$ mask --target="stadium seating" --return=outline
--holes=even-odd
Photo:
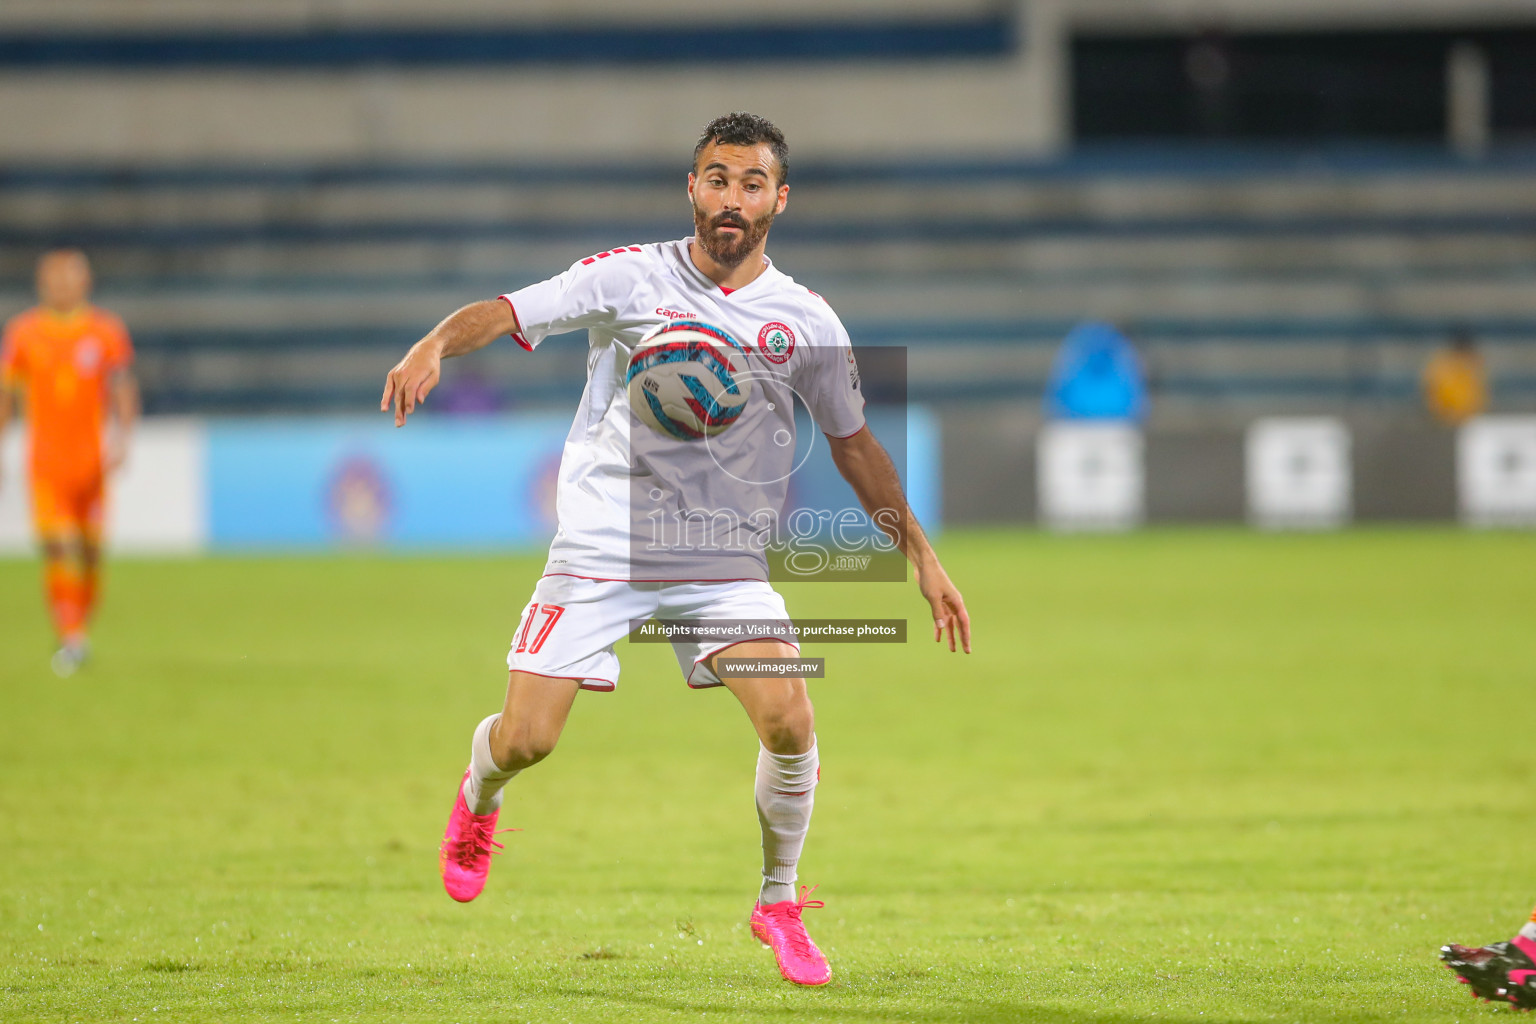
[[[1496,396],[1524,404],[1536,391],[1536,196],[1529,186],[1536,159],[1517,153],[1472,166],[1413,150],[1336,153],[1310,161],[1260,152],[1087,153],[1055,161],[796,166],[791,209],[776,228],[773,249],[786,269],[831,300],[861,343],[910,345],[914,397],[935,401],[1037,397],[1056,345],[1072,325],[1087,316],[1115,321],[1137,340],[1149,364],[1154,405],[1205,412],[1279,400],[1294,411],[1349,402],[1384,408],[1412,403],[1424,355],[1455,327],[1468,327],[1486,347]],[[42,246],[70,241],[91,251],[99,269],[102,301],[125,314],[139,342],[151,411],[336,410],[364,405],[395,355],[451,307],[547,276],[592,250],[686,233],[680,166],[368,165],[336,166],[185,166],[138,170],[30,166],[0,169],[0,304],[12,309],[26,302],[31,260]],[[516,402],[558,401],[580,389],[580,346],[555,346],[531,360],[509,348],[487,354],[482,371],[505,378]]]

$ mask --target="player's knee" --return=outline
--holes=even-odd
[[[814,711],[808,698],[786,704],[778,708],[761,723],[761,737],[763,744],[770,752],[778,754],[798,754],[809,750],[814,740]]]
[[[558,732],[539,728],[515,726],[492,734],[492,752],[497,765],[505,770],[520,770],[536,764],[545,759],[555,749],[559,736]]]
[[[494,751],[495,761],[500,768],[508,771],[521,770],[532,766],[542,761],[554,750],[555,743],[552,739],[546,742],[528,738],[522,738],[511,742]]]

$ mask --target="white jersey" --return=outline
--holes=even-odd
[[[728,293],[703,274],[689,258],[690,239],[621,248],[580,260],[559,276],[502,296],[512,306],[522,331],[514,340],[531,352],[549,335],[585,328],[589,336],[588,381],[563,451],[557,491],[557,528],[545,572],[603,579],[677,581],[768,579],[763,547],[784,504],[794,466],[794,397],[798,396],[821,431],[838,438],[852,435],[864,426],[863,399],[848,333],[825,301],[769,264],[756,280]],[[636,343],[658,323],[693,318],[721,328],[752,351],[747,360],[755,391],[740,418],[721,435],[702,441],[679,442],[642,427],[631,411],[625,385],[628,359]]]

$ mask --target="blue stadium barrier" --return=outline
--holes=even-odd
[[[159,388],[144,387],[143,403],[145,412],[156,415],[179,415],[190,414],[232,416],[277,412],[284,413],[363,415],[377,410],[383,379],[382,370],[377,380],[365,384],[289,385],[253,385],[215,388],[170,386]],[[499,408],[513,411],[531,408],[573,408],[583,392],[584,380],[579,374],[545,383],[507,382]]]
[[[871,404],[865,408],[867,425],[889,454],[896,468],[910,507],[927,532],[936,536],[942,525],[942,499],[939,422],[937,416],[923,405]],[[861,508],[858,498],[837,471],[824,437],[816,430],[802,407],[797,406],[796,469],[791,479],[786,509],[804,508],[836,510]]]
[[[1154,375],[1148,387],[1154,405],[1162,397],[1226,399],[1287,398],[1399,403],[1416,401],[1420,385],[1416,375],[1337,377],[1265,374],[1213,374],[1208,376]],[[335,386],[303,389],[274,386],[225,389],[146,391],[144,405],[148,414],[243,415],[277,411],[289,414],[327,414],[366,415],[376,408],[380,389],[372,383],[365,386]],[[990,400],[1037,403],[1045,394],[1046,378],[994,374],[984,379],[911,382],[909,397],[915,403],[949,403]],[[515,409],[571,409],[579,398],[583,381],[575,379],[533,387],[517,384],[508,386],[508,405]],[[1536,394],[1536,375],[1502,373],[1489,382],[1493,399],[1527,402]]]
[[[399,431],[383,418],[255,418],[208,421],[206,478],[209,546],[228,551],[308,550],[355,547],[413,550],[539,549],[553,536],[555,481],[572,410],[556,413],[450,419],[420,416]],[[870,425],[888,443],[907,484],[911,506],[932,533],[941,526],[938,420],[925,409],[879,409],[871,411]],[[818,439],[816,466],[807,469],[802,499],[857,508],[857,499],[839,478],[830,486],[824,478],[830,463],[825,442]]]
[[[209,544],[215,549],[311,549],[353,545],[409,548],[537,548],[553,535],[553,493],[560,452],[571,421],[570,414],[497,419],[449,420],[421,419],[398,431],[384,419],[293,420],[289,419],[215,420],[208,425]]]

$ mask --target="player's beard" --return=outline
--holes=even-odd
[[[722,266],[733,269],[741,265],[750,253],[760,245],[767,235],[775,216],[775,211],[771,208],[755,221],[749,222],[738,214],[724,213],[711,218],[694,205],[695,239],[709,257]],[[737,226],[741,230],[734,238],[719,231],[726,224]]]

